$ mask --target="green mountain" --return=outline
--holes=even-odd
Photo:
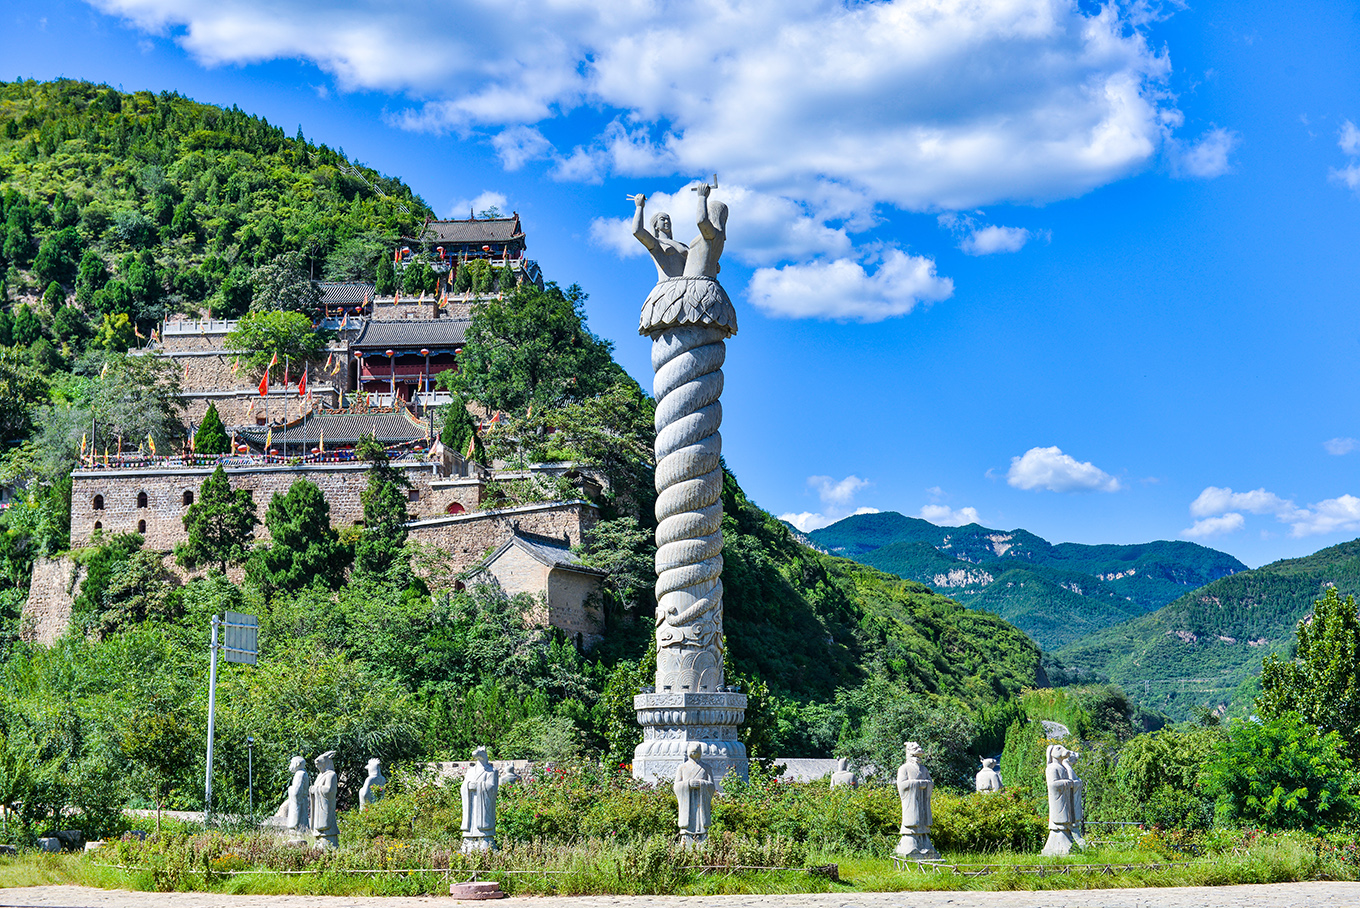
[[[807,535],[824,550],[930,586],[968,606],[994,612],[1020,627],[1045,649],[1055,649],[1095,632],[1162,607],[1187,591],[1219,578],[1246,570],[1246,566],[1229,555],[1190,542],[1160,541],[1136,545],[1053,544],[1025,530],[1000,531],[975,525],[944,527],[894,512],[856,515]]]
[[[1236,712],[1249,712],[1263,658],[1270,652],[1287,653],[1293,645],[1295,628],[1329,586],[1336,586],[1342,595],[1360,594],[1360,539],[1325,549],[1307,557],[1284,560],[1222,578],[1183,596],[1158,611],[1103,630],[1060,649],[1054,655],[1068,670],[1102,676],[1122,685],[1130,696],[1175,718],[1188,718],[1197,706]]]

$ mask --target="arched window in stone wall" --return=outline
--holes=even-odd
[[[102,494],[96,494],[92,500],[92,510],[103,510],[105,506],[104,503],[104,498]]]
[[[96,521],[93,528],[97,531],[102,530],[102,522]]]
[[[138,520],[137,532],[140,534],[145,534],[146,530],[146,520]]]
[[[194,492],[190,490],[183,491],[183,505],[187,507],[194,503]]]
[[[461,514],[465,512],[464,506],[458,502],[451,502],[446,509],[446,513],[451,514]]]
[[[138,492],[137,501],[137,507],[140,509],[144,509],[148,507],[148,497],[146,491]]]

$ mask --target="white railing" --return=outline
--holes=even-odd
[[[162,336],[178,336],[208,334],[225,334],[234,330],[239,322],[235,320],[226,320],[208,319],[204,320],[190,319],[179,319],[171,321],[166,321],[163,326]]]

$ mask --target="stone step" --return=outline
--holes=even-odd
[[[450,894],[454,899],[469,900],[497,899],[505,897],[505,893],[501,890],[499,882],[494,881],[480,882],[453,883],[450,888]]]

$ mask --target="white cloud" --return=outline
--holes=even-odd
[[[870,513],[880,513],[877,508],[854,505],[853,501],[859,491],[873,484],[852,474],[839,481],[829,476],[810,476],[807,481],[808,487],[816,491],[823,506],[821,512],[782,513],[779,518],[789,523],[802,532],[809,532],[834,523],[849,516]]]
[[[491,143],[501,160],[503,167],[508,171],[516,171],[531,161],[551,157],[554,151],[550,142],[538,129],[528,126],[514,126],[503,130],[491,138]]]
[[[1338,532],[1354,532],[1360,530],[1360,498],[1348,494],[1314,503],[1304,508],[1297,507],[1294,502],[1262,489],[1241,493],[1235,493],[1230,489],[1209,486],[1189,505],[1192,517],[1202,518],[1191,529],[1183,532],[1189,533],[1201,524],[1234,517],[1240,518],[1240,511],[1272,515],[1279,521],[1290,526],[1292,536],[1301,537]],[[1223,518],[1213,517],[1223,513]]]
[[[1221,516],[1204,518],[1196,521],[1192,526],[1181,531],[1180,536],[1187,538],[1202,538],[1230,533],[1241,529],[1245,524],[1245,518],[1239,513],[1231,512]]]
[[[1296,511],[1289,519],[1292,537],[1300,537],[1345,531],[1354,532],[1360,529],[1360,498],[1348,494],[1312,504],[1307,508]]]
[[[1235,133],[1222,128],[1214,128],[1209,130],[1193,143],[1184,144],[1174,139],[1168,140],[1168,149],[1173,175],[1183,178],[1210,179],[1227,173],[1230,168],[1229,156],[1240,142],[1240,137]]]
[[[953,509],[946,505],[936,504],[930,504],[922,507],[918,514],[920,518],[941,526],[962,526],[972,523],[980,523],[980,518],[976,508],[970,506],[958,509]]]
[[[1323,442],[1323,446],[1328,453],[1335,456],[1342,456],[1356,449],[1360,444],[1360,440],[1349,437],[1336,437]]]
[[[750,260],[846,259],[844,231],[862,229],[879,204],[912,211],[966,210],[997,202],[1042,202],[1073,197],[1137,172],[1165,149],[1182,175],[1211,176],[1224,171],[1235,136],[1219,128],[1186,145],[1174,136],[1182,118],[1167,88],[1171,59],[1147,40],[1148,3],[1079,4],[1068,0],[1036,0],[845,3],[841,0],[696,0],[679,13],[670,3],[539,0],[500,4],[414,0],[397,14],[375,0],[87,0],[147,32],[170,35],[206,66],[292,58],[308,60],[334,76],[341,89],[404,92],[418,101],[394,120],[405,128],[488,135],[508,170],[547,158],[561,178],[595,180],[605,173],[672,178],[713,172],[813,222],[792,231],[792,251],[765,252],[753,239]],[[554,150],[537,126],[581,109],[612,119],[568,153]]]
[[[1062,452],[1057,446],[1032,448],[1023,455],[1012,459],[1006,478],[1009,485],[1016,488],[1028,490],[1046,489],[1057,492],[1099,491],[1114,492],[1123,488],[1118,480],[1090,462],[1081,462]]]
[[[452,202],[450,210],[452,218],[465,218],[470,210],[474,215],[494,207],[500,211],[502,215],[509,215],[508,198],[502,193],[487,190],[470,199],[459,199]]]
[[[1190,505],[1190,512],[1193,517],[1204,517],[1231,511],[1245,511],[1255,514],[1289,515],[1297,511],[1294,503],[1267,491],[1263,488],[1248,492],[1236,493],[1230,488],[1222,488],[1210,486],[1205,488]]]
[[[1347,119],[1343,123],[1339,134],[1338,145],[1344,153],[1350,156],[1360,156],[1360,131],[1351,120]]]
[[[850,320],[870,323],[910,312],[919,304],[939,301],[952,296],[954,287],[952,279],[938,276],[933,259],[908,254],[898,249],[889,249],[872,272],[859,262],[847,258],[757,269],[748,286],[748,299],[767,314],[778,317]]]
[[[966,254],[977,256],[1006,252],[1017,252],[1033,237],[1029,230],[1022,228],[998,226],[988,226],[975,231],[964,240],[960,247]]]

